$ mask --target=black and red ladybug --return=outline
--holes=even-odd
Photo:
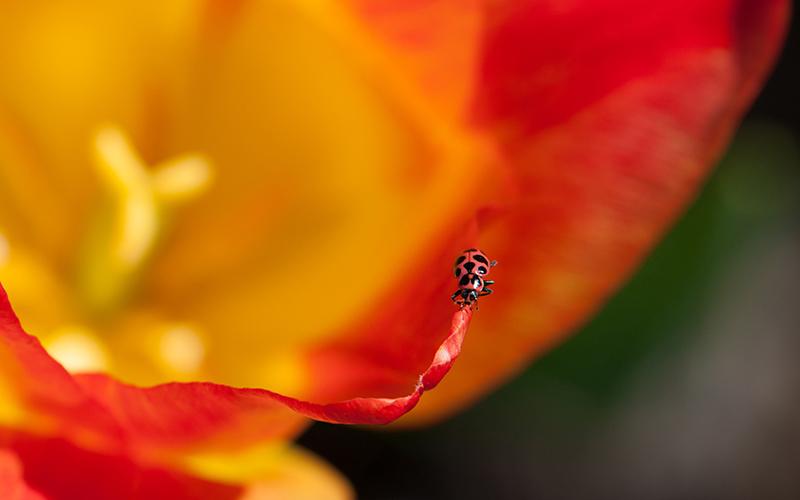
[[[454,265],[454,274],[458,281],[458,289],[452,294],[451,299],[461,307],[475,303],[479,297],[491,294],[492,290],[487,287],[495,282],[483,279],[497,263],[496,261],[490,261],[483,252],[475,248],[471,248],[464,251],[457,258]]]

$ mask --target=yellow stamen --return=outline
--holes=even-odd
[[[95,139],[95,163],[102,179],[115,201],[113,253],[115,260],[114,264],[128,270],[141,262],[155,240],[157,228],[157,209],[154,193],[150,187],[149,176],[143,163],[127,139],[119,129],[108,127],[98,132]]]
[[[158,166],[153,173],[151,180],[153,188],[161,201],[174,203],[185,201],[200,194],[209,186],[211,179],[211,170],[209,161],[205,157],[198,155],[185,155]]]
[[[174,325],[164,330],[159,343],[159,353],[166,368],[180,376],[191,376],[199,370],[205,358],[206,348],[197,330],[187,325]]]
[[[71,373],[105,371],[107,367],[107,356],[102,345],[89,328],[77,325],[59,327],[52,335],[48,337],[44,344],[50,355],[62,364]]]
[[[160,236],[170,208],[176,204],[199,194],[210,184],[211,168],[206,158],[195,154],[185,155],[166,162],[149,171],[126,135],[117,127],[105,126],[96,133],[93,146],[94,163],[105,191],[105,200],[98,210],[96,218],[88,233],[79,272],[79,281],[85,303],[94,313],[105,313],[119,305],[130,292],[142,266],[152,252]]]

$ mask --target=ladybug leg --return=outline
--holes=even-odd
[[[457,298],[460,294],[461,290],[456,290],[451,296],[451,300],[455,302]]]
[[[468,301],[470,305],[474,304],[474,305],[476,312],[479,308],[477,303],[479,295],[475,290],[471,290],[469,293],[469,297]]]
[[[492,290],[488,288],[485,288],[481,291],[480,296],[484,296],[489,295],[493,293],[493,290]]]
[[[487,280],[483,282],[485,283],[483,284],[488,285],[493,285],[495,282],[492,280]]]

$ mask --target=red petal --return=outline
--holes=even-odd
[[[504,161],[497,174],[508,181],[505,198],[479,212],[479,245],[501,263],[493,272],[497,292],[471,328],[470,347],[446,382],[412,414],[410,419],[436,418],[470,401],[512,374],[583,323],[629,275],[695,195],[769,71],[785,34],[788,1],[728,0],[653,2],[613,0],[602,2],[499,2],[486,13],[494,20],[485,38],[478,93],[473,108],[475,123],[496,141]]]
[[[22,474],[22,466],[18,457],[13,452],[4,449],[0,449],[0,498],[7,500],[45,500],[43,496],[31,488],[25,481]]]
[[[0,431],[0,439],[8,443],[7,448],[0,448],[0,499],[5,500],[138,499],[203,500],[265,500],[305,498],[319,500],[346,500],[354,497],[350,485],[324,462],[302,449],[292,448],[279,451],[280,455],[274,457],[267,455],[255,459],[221,455],[214,460],[226,460],[230,467],[224,466],[218,469],[214,479],[204,479],[188,473],[137,463],[124,454],[97,453],[77,446],[61,438],[50,438],[20,434],[5,436]],[[208,466],[198,471],[208,473]]]
[[[287,409],[314,419],[337,423],[360,424],[381,424],[393,421],[413,408],[425,390],[433,388],[450,368],[459,354],[472,314],[469,307],[454,313],[450,334],[434,354],[430,367],[418,376],[416,383],[409,394],[394,398],[360,397],[329,403],[316,403],[297,399],[260,389],[238,389],[211,383],[172,383],[149,388],[138,388],[120,383],[104,375],[81,375],[73,378],[48,356],[36,339],[24,333],[11,309],[5,292],[0,287],[0,354],[4,359],[0,372],[16,389],[24,407],[38,416],[34,421],[45,420],[41,427],[34,427],[31,431],[46,432],[48,423],[59,426],[59,433],[75,441],[106,450],[124,448],[138,456],[153,459],[163,456],[166,449],[178,449],[202,442],[207,444],[218,440],[228,446],[251,444],[258,440],[273,439],[294,433],[302,422]]]
[[[370,379],[369,391],[389,385],[395,376],[420,364],[417,352],[424,352],[444,306],[435,299],[449,292],[435,279],[463,246],[478,246],[501,263],[493,272],[497,294],[488,298],[471,329],[469,346],[448,379],[406,419],[424,420],[443,416],[483,394],[584,322],[627,277],[695,194],[769,70],[783,38],[788,17],[787,0],[687,0],[655,2],[628,0],[557,2],[530,0],[443,2],[413,1],[389,4],[352,0],[372,32],[435,104],[449,91],[459,96],[467,80],[475,92],[456,116],[470,116],[470,124],[499,151],[497,165],[476,165],[470,176],[494,168],[485,190],[496,202],[477,201],[474,215],[479,227],[472,233],[457,231],[468,226],[466,221],[454,221],[455,232],[438,242],[441,254],[419,264],[415,279],[394,288],[419,292],[403,306],[410,318],[404,323],[391,321],[399,313],[388,299],[374,317],[348,331],[348,338],[319,348],[313,364],[329,364],[344,378]],[[478,46],[471,59],[450,48],[459,37],[467,38],[462,47]]]
[[[82,500],[132,498],[220,500],[239,498],[243,487],[212,482],[168,470],[141,467],[125,456],[93,453],[60,439],[42,439],[30,436],[17,435],[10,441],[10,448],[14,452],[0,450],[0,499],[55,499],[78,498]],[[11,472],[16,473],[20,491],[32,496],[16,497],[3,494],[3,489],[9,486],[3,478],[3,465],[12,456]],[[21,482],[23,470],[26,484]]]

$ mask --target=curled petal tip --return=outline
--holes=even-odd
[[[424,392],[436,386],[452,366],[458,356],[472,316],[471,308],[458,309],[453,315],[448,335],[437,348],[427,369],[417,377],[410,393],[398,397],[396,390],[386,392],[390,397],[355,397],[331,403],[304,400],[261,389],[234,388],[212,383],[172,383],[146,388],[124,384],[104,374],[69,375],[47,353],[35,339],[24,333],[0,286],[0,354],[6,353],[19,363],[0,365],[0,377],[12,381],[36,380],[35,398],[26,398],[25,413],[45,418],[57,418],[65,430],[64,434],[89,439],[97,448],[112,452],[124,441],[131,442],[145,456],[158,455],[167,450],[225,435],[225,442],[249,443],[291,435],[299,429],[300,415],[316,420],[344,424],[388,424],[403,416],[416,406]],[[250,420],[283,425],[240,426],[235,423]],[[287,408],[299,414],[294,420]],[[21,389],[28,391],[26,384],[21,384]]]
[[[458,310],[453,317],[450,336],[444,341],[438,349],[431,365],[425,372],[422,377],[422,383],[424,390],[430,390],[436,387],[452,366],[461,351],[461,347],[472,316],[472,308],[468,306]]]
[[[388,424],[398,419],[416,406],[424,392],[435,388],[451,368],[458,357],[472,316],[472,308],[466,307],[454,312],[449,334],[439,346],[429,366],[420,377],[413,391],[406,396],[391,398],[356,398],[328,404],[317,404],[271,393],[271,395],[297,412],[316,420],[344,424]]]

